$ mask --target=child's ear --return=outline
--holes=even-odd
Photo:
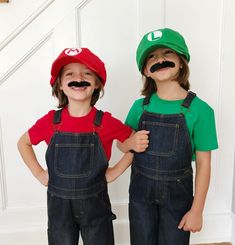
[[[98,89],[100,85],[98,84],[100,83],[96,82],[95,87],[95,89]]]
[[[98,89],[99,87],[99,85],[97,81],[96,81],[95,85],[95,89]]]
[[[95,82],[95,89],[98,89],[102,87],[101,82],[98,77]]]

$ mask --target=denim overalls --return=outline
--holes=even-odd
[[[130,229],[131,245],[189,245],[190,232],[186,232],[177,228],[182,218],[191,207],[193,198],[193,174],[191,165],[192,157],[192,148],[188,131],[184,115],[190,108],[190,104],[196,95],[190,91],[182,104],[182,113],[178,114],[157,114],[144,111],[140,119],[138,130],[149,130],[149,145],[146,151],[142,153],[135,153],[132,166],[131,181],[129,191],[129,209]],[[150,97],[146,97],[143,104],[145,110],[150,100]]]
[[[54,124],[55,132],[48,147],[46,154],[46,160],[49,174],[48,193],[48,237],[49,245],[78,245],[80,231],[84,245],[113,245],[114,241],[112,220],[116,217],[111,211],[110,201],[107,191],[107,183],[105,177],[105,173],[108,166],[108,161],[96,131],[100,130],[103,111],[97,111],[94,121],[93,132],[87,133],[80,133],[60,132],[59,130],[62,123],[61,116],[62,110],[55,111]]]

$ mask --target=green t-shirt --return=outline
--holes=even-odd
[[[154,113],[163,114],[176,114],[183,113],[185,116],[187,126],[191,140],[193,151],[193,160],[195,160],[195,151],[210,151],[218,148],[215,123],[214,112],[212,108],[206,103],[196,96],[193,100],[191,104],[189,109],[182,107],[183,100],[176,100],[172,101],[160,99],[157,94],[153,94],[148,105],[143,107],[143,98],[136,100],[130,110],[126,119],[125,123],[137,131],[140,118],[144,110]]]

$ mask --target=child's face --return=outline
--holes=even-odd
[[[176,53],[172,50],[168,48],[158,48],[149,54],[146,60],[145,66],[144,69],[144,75],[148,77],[150,77],[154,80],[159,82],[164,81],[172,81],[176,78],[178,73],[181,66],[180,61],[180,59],[177,53]]]
[[[96,85],[97,77],[96,73],[89,69],[86,65],[79,63],[71,63],[65,66],[64,66],[62,71],[61,78],[61,86],[60,88],[68,98],[69,104],[71,101],[75,101],[86,102],[84,101],[90,102],[92,95],[94,91],[98,87],[97,83]],[[76,86],[71,84],[72,81],[81,82],[81,81],[85,81],[89,83],[89,86],[85,86],[79,87]]]

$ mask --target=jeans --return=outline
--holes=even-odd
[[[57,197],[52,194],[48,193],[48,237],[49,245],[78,245],[80,233],[82,238],[84,245],[113,245],[114,243],[113,226],[112,221],[116,216],[111,212],[111,208],[109,199],[108,195],[106,191],[103,191],[96,194],[89,198],[85,199],[65,199]]]
[[[141,174],[133,168],[132,172],[130,188],[129,216],[130,220],[130,229],[131,245],[189,245],[190,232],[186,232],[177,228],[180,222],[180,221],[185,214],[191,207],[193,196],[192,197],[193,186],[191,173],[167,181],[149,178]]]

